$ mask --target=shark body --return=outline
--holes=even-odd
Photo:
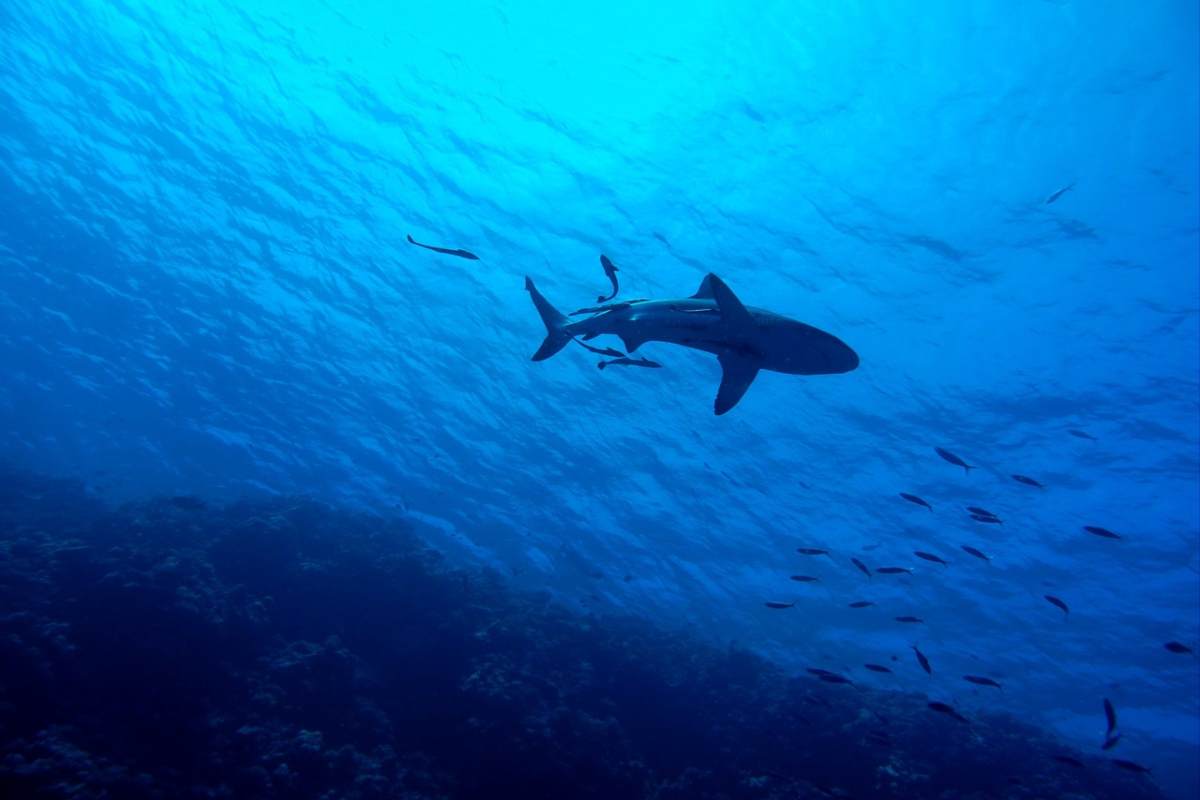
[[[527,276],[525,285],[547,329],[547,336],[531,360],[540,361],[551,357],[576,337],[586,340],[605,334],[618,336],[631,353],[647,341],[657,341],[692,348],[716,355],[724,371],[713,409],[718,416],[727,412],[742,398],[760,370],[801,375],[837,374],[852,371],[860,364],[857,354],[837,337],[816,328],[769,311],[745,306],[720,278],[710,273],[704,278],[697,292],[690,297],[672,300],[640,301],[611,304],[587,319],[573,321],[552,306]]]

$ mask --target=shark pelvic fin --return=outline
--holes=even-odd
[[[714,409],[716,415],[721,415],[732,409],[744,395],[754,380],[759,370],[759,364],[755,359],[739,354],[728,353],[718,356],[723,372],[720,386],[715,401]]]

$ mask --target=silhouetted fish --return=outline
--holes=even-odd
[[[602,348],[591,345],[575,337],[572,341],[590,351],[594,353],[614,358],[623,358],[627,355],[620,351],[610,347],[606,347]]]
[[[1069,615],[1069,609],[1066,603],[1058,597],[1046,594],[1044,598],[1053,605],[1061,609],[1065,615]]]
[[[597,297],[597,302],[602,303],[607,302],[615,298],[619,291],[618,280],[616,274],[619,271],[607,256],[601,254],[599,258],[603,269],[612,286],[612,293],[608,297],[600,296]]]
[[[856,558],[851,557],[850,560],[856,567],[870,578],[872,574],[869,568],[861,561]]]
[[[875,605],[873,601],[856,601],[849,604],[848,603],[848,607],[858,609],[867,607]]]
[[[828,555],[829,551],[825,549],[800,547],[801,548],[797,548],[797,552],[801,554],[813,556]]]
[[[973,547],[965,545],[960,545],[961,549],[971,555],[986,561],[990,561],[989,557],[977,549]]]
[[[1097,526],[1085,525],[1087,526],[1083,526],[1083,530],[1091,534],[1102,538],[1117,539],[1121,539],[1121,536],[1105,528]]]
[[[923,623],[923,619],[909,615],[904,616],[899,616],[895,617],[895,621],[906,623]]]
[[[885,566],[887,567],[880,567],[876,568],[875,572],[881,574],[911,574],[911,570],[903,567]]]
[[[1173,653],[1178,654],[1194,654],[1191,648],[1177,641],[1171,641],[1164,644],[1164,648]]]
[[[1133,772],[1143,774],[1151,772],[1151,769],[1131,761],[1120,759],[1111,759],[1111,762],[1116,766],[1122,769]]]
[[[407,237],[407,241],[411,244],[443,254],[450,255],[471,260],[479,260],[478,256],[464,249],[451,249],[424,244],[415,241],[410,233]]]
[[[1110,701],[1104,697],[1103,704],[1107,725],[1106,734],[1106,738],[1111,737],[1117,726],[1117,718],[1115,709]]]
[[[1043,484],[1032,478],[1024,475],[1016,474],[1011,474],[1012,479],[1020,483],[1037,488],[1044,488]]]
[[[939,447],[935,447],[935,452],[943,459],[948,462],[957,466],[962,466],[966,472],[975,467],[968,464],[955,454]]]
[[[890,668],[881,665],[868,663],[863,665],[868,670],[880,673],[892,673],[892,669],[891,671]]]
[[[932,675],[932,671],[930,663],[924,654],[919,650],[916,645],[911,646],[920,665],[929,675]]]
[[[909,493],[901,492],[900,491],[899,496],[904,499],[910,502],[924,507],[931,511],[933,510],[931,505],[926,501],[920,497]]]
[[[660,363],[644,358],[638,358],[636,359],[622,356],[622,357],[600,362],[597,365],[599,369],[603,370],[609,365],[614,365],[635,366],[649,368],[663,368]]]
[[[968,721],[965,717],[958,713],[954,708],[947,704],[935,701],[930,701],[927,706],[936,712],[950,716],[961,722],[967,723]]]
[[[844,684],[853,685],[853,682],[849,679],[843,676],[832,673],[831,673],[818,676],[819,680],[829,683],[838,684]]]
[[[1098,441],[1098,439],[1084,431],[1073,429],[1066,431],[1071,435],[1075,437],[1092,441]]]
[[[969,506],[964,508],[970,513],[968,514],[998,518],[996,514],[980,507]]]
[[[785,603],[778,601],[766,601],[765,603],[766,607],[773,609],[785,609],[794,607],[796,603]]]
[[[936,555],[922,551],[913,551],[916,556],[922,559],[932,562],[940,564],[944,566],[948,566],[948,562]]]
[[[837,674],[822,668],[806,668],[806,671],[812,674],[817,676],[826,675],[832,675]]]
[[[1111,737],[1106,737],[1104,742],[1101,747],[1104,752],[1112,749],[1118,744],[1123,735],[1119,733]]]
[[[1069,765],[1078,768],[1084,768],[1084,764],[1079,760],[1069,756],[1061,755],[1054,755],[1053,759],[1061,763]]]
[[[1075,184],[1072,182],[1049,195],[1045,201],[1047,205],[1052,204],[1058,200],[1062,196],[1073,188]]]
[[[970,518],[975,521],[990,524],[1003,524],[1002,520],[996,517],[975,514],[971,514]]]
[[[964,675],[963,679],[974,684],[1002,689],[1002,687],[999,683],[992,679],[987,677],[970,675]]]
[[[813,576],[801,575],[794,575],[790,576],[791,580],[799,582],[816,582],[820,580],[819,578]]]

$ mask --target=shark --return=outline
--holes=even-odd
[[[859,355],[835,335],[776,313],[745,305],[717,275],[709,272],[693,295],[681,299],[627,301],[591,309],[593,316],[575,321],[558,311],[526,276],[525,285],[546,329],[546,337],[532,357],[533,362],[550,358],[575,339],[588,340],[604,334],[619,337],[630,354],[650,340],[691,348],[716,355],[723,373],[714,403],[714,414],[721,416],[737,406],[761,370],[797,375],[830,375],[851,372],[859,366]]]

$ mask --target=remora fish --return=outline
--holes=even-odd
[[[597,365],[599,369],[603,370],[609,365],[615,365],[634,366],[650,368],[662,368],[660,363],[644,358],[635,359],[623,356],[606,361],[600,361]]]
[[[425,244],[418,242],[409,233],[406,240],[411,244],[439,253],[458,257],[471,260],[479,260],[478,256],[464,249],[453,249],[434,246]]]
[[[619,286],[616,274],[619,270],[606,255],[601,254],[599,258],[603,269],[611,284],[612,288],[612,292],[608,297],[602,296],[597,296],[597,302],[602,303],[610,301],[615,298],[619,291]]]
[[[542,361],[556,354],[576,335],[586,340],[606,333],[621,338],[627,351],[632,352],[648,341],[658,341],[693,348],[716,355],[723,371],[713,410],[720,416],[736,406],[761,370],[802,375],[835,374],[850,372],[859,366],[859,356],[837,337],[805,324],[765,310],[745,307],[720,278],[710,272],[692,297],[673,300],[650,301],[626,305],[574,322],[554,308],[527,276],[525,286],[547,330],[547,336],[531,360]]]

